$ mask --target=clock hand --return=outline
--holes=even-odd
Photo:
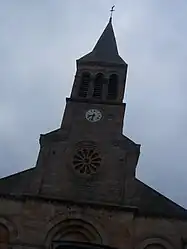
[[[95,115],[96,114],[91,114],[87,116],[91,118],[92,121],[94,119]]]
[[[95,114],[92,114],[92,118],[91,119],[93,120],[95,116]]]

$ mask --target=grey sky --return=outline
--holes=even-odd
[[[187,136],[186,128],[187,124],[187,85],[186,81],[187,75],[186,65],[187,51],[187,31],[186,27],[187,19],[187,0],[159,0],[100,0],[96,1],[80,0],[34,0],[30,1],[20,0],[0,1],[0,138],[0,177],[34,166],[37,158],[39,134],[55,129],[60,125],[65,103],[65,97],[69,95],[72,85],[75,72],[75,60],[91,50],[107,23],[111,6],[115,3],[116,9],[113,22],[120,54],[129,65],[125,102],[127,103],[124,129],[124,133],[138,143],[142,144],[137,176],[142,180],[170,198],[187,208],[186,178],[187,172],[187,146],[186,142]]]

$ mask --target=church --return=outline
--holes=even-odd
[[[126,105],[123,101],[126,88],[126,80],[128,65],[119,55],[111,17],[108,23],[92,51],[76,60],[76,72],[71,94],[66,100],[66,106],[60,128],[40,136],[40,150],[35,167],[0,179],[0,249],[85,249],[89,248],[96,249],[182,249],[187,248],[187,210],[172,201],[136,178],[136,168],[140,154],[140,145],[125,136],[122,131]]]

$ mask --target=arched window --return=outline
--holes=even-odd
[[[84,98],[87,96],[90,80],[91,76],[90,78],[90,73],[86,72],[84,72],[81,77],[81,79],[79,91],[79,96]]]
[[[109,79],[108,88],[108,94],[107,99],[110,100],[115,100],[117,98],[118,88],[118,76],[116,74],[112,74]]]
[[[9,239],[9,232],[7,228],[2,224],[0,224],[0,248],[5,249],[9,248],[8,247]]]
[[[54,249],[66,248],[67,249],[75,248],[76,247],[76,243],[83,242],[98,244],[102,244],[102,238],[100,234],[95,227],[91,224],[81,219],[68,219],[56,224],[49,232],[47,236],[45,244],[48,249],[52,244]],[[66,247],[67,243],[67,241],[70,246]],[[71,211],[71,207],[69,207],[70,209]]]
[[[95,78],[94,82],[94,86],[93,97],[99,99],[103,98],[102,97],[102,95],[103,87],[104,77],[102,73],[98,73]]]
[[[151,245],[146,246],[146,248],[144,249],[165,249],[165,247],[161,245],[158,244],[155,244]]]

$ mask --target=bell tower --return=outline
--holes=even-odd
[[[111,17],[107,25],[92,51],[76,61],[77,69],[70,97],[66,99],[66,106],[61,125],[59,129],[44,135],[41,135],[40,142],[41,147],[36,167],[38,172],[35,190],[37,193],[45,196],[51,195],[65,199],[75,200],[98,203],[99,202],[118,204],[123,204],[125,200],[126,183],[135,178],[135,172],[140,150],[140,146],[136,144],[122,134],[123,122],[125,107],[123,100],[125,90],[127,70],[127,64],[119,55],[113,28]]]
[[[124,111],[125,111],[125,104],[122,102],[125,90],[127,70],[127,64],[119,55],[112,25],[112,18],[110,18],[108,23],[97,43],[91,52],[77,60],[77,70],[70,98],[67,99],[67,106],[61,127],[65,126],[69,126],[68,121],[78,124],[73,127],[77,130],[80,123],[85,123],[84,129],[88,126],[90,126],[89,122],[94,123],[98,122],[102,119],[100,130],[97,128],[97,134],[108,132],[110,133],[110,135],[122,132]],[[78,108],[81,106],[87,109],[90,108],[89,112],[84,114],[84,119],[82,113],[82,108]],[[71,110],[72,111],[76,109],[76,115],[71,115],[71,121],[69,118]],[[92,123],[92,128],[96,127]],[[83,134],[81,130],[81,137]],[[79,116],[80,120],[77,119]]]

